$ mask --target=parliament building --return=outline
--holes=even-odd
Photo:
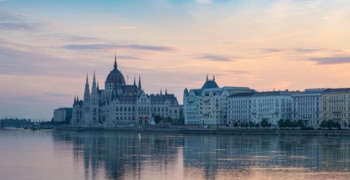
[[[113,68],[106,78],[105,85],[105,89],[100,89],[98,84],[96,81],[94,72],[91,90],[90,92],[89,80],[87,75],[85,85],[84,96],[82,100],[75,96],[74,100],[72,114],[72,118],[70,122],[71,126],[78,127],[101,127],[108,128],[122,126],[133,126],[143,124],[154,124],[154,117],[171,120],[174,122],[179,121],[180,117],[180,106],[174,94],[168,94],[166,89],[164,93],[156,94],[146,94],[142,88],[141,83],[141,78],[139,77],[137,85],[135,77],[133,84],[126,84],[124,77],[120,70],[118,68],[116,56]]]

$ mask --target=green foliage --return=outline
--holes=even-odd
[[[172,119],[172,118],[168,116],[169,117],[164,117],[157,115],[155,117],[154,115],[154,120],[156,124],[162,123],[163,124],[167,124],[182,125],[184,124],[184,119],[182,118],[179,119],[177,118]]]
[[[336,128],[340,129],[341,127],[340,123],[333,120],[325,120],[327,121],[322,121],[320,125],[320,127],[325,128],[330,128],[328,129]]]
[[[299,127],[303,128],[305,127],[302,120],[298,120],[298,121],[288,119],[284,120],[285,119],[280,119],[278,122],[278,126],[281,128],[285,127],[289,127],[294,128]]]
[[[154,120],[156,124],[160,123],[162,119],[159,115],[158,115],[154,117]]]
[[[259,127],[259,124],[257,123],[252,122],[254,121],[246,121],[242,122],[235,122],[233,123],[233,127],[244,127],[242,128],[251,127]]]
[[[270,127],[271,125],[268,121],[267,119],[262,119],[261,124],[262,127]]]

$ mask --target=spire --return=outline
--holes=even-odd
[[[208,74],[206,77],[206,81],[208,81]]]
[[[132,85],[136,86],[136,78],[134,76],[134,84]]]
[[[97,82],[97,90],[99,90],[99,82]]]
[[[96,83],[95,72],[94,70],[93,78],[93,82],[92,87],[93,89],[96,88]]]
[[[141,83],[141,79],[139,75],[139,78],[138,87],[141,91],[142,90]]]
[[[117,69],[117,65],[116,58],[117,60],[116,56],[116,53],[115,51],[115,56],[114,69]]]
[[[88,80],[88,72],[86,76],[86,81],[85,86],[88,85],[89,85]]]
[[[85,88],[84,95],[84,101],[88,101],[90,98],[89,84],[88,81],[88,75],[87,73],[86,80]]]
[[[91,94],[93,97],[94,95],[93,99],[97,98],[96,97],[97,91],[98,93],[97,89],[97,85],[95,76],[95,72],[94,70],[93,80]]]
[[[160,94],[162,97],[162,89],[160,89]]]
[[[213,81],[215,81],[215,75],[213,75]]]
[[[167,87],[165,90],[165,95],[167,95]]]

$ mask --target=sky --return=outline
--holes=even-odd
[[[88,73],[90,85],[94,71],[101,90],[104,89],[104,81],[113,67],[115,53],[117,56],[118,68],[123,74],[128,84],[132,84],[140,75],[144,91],[149,94],[162,92],[174,93],[181,105],[184,88],[192,89],[201,87],[208,74],[210,80],[215,74],[215,79],[220,87],[227,86],[249,87],[258,91],[285,90],[302,90],[308,88],[333,88],[350,87],[350,1],[346,0],[173,0],[64,0],[57,1],[44,0],[0,0],[0,118],[10,117],[27,118],[42,120],[50,120],[53,116],[53,109],[60,107],[71,107],[75,96],[83,97],[85,80]]]

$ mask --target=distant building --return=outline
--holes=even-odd
[[[254,94],[252,98],[252,118],[253,122],[258,123],[259,123],[263,120],[266,120],[273,125],[278,125],[278,121],[281,119],[292,119],[292,101],[293,103],[292,94],[296,92],[282,91],[272,91],[268,92],[259,92]]]
[[[277,125],[280,119],[287,119],[292,120],[292,101],[293,103],[292,94],[296,92],[280,91],[272,91],[268,92],[255,92],[239,93],[231,95],[228,99],[228,110],[227,108],[228,115],[228,119],[229,125],[236,123],[245,123],[250,121],[256,123],[261,123],[262,120],[266,120],[268,122],[273,125]]]
[[[227,104],[228,102],[227,115],[228,125],[231,126],[235,123],[240,123],[252,121],[252,99],[255,92],[249,92],[245,93],[237,93],[232,95],[228,97]]]
[[[322,120],[333,120],[337,122],[339,122],[342,127],[346,127],[349,126],[350,120],[350,88],[336,88],[332,89],[326,89],[322,94],[322,109],[323,109],[322,113],[323,115]]]
[[[71,124],[72,126],[91,127],[114,127],[124,125],[151,124],[155,116],[159,116],[165,118],[176,121],[180,118],[180,107],[174,94],[169,94],[166,89],[164,94],[149,95],[144,92],[141,85],[141,77],[136,85],[136,80],[135,78],[133,84],[126,84],[123,74],[119,70],[117,65],[116,56],[115,58],[114,67],[107,77],[105,83],[105,89],[100,89],[94,74],[91,91],[91,94],[89,86],[88,77],[86,77],[84,96],[83,100],[81,100],[77,97],[74,98],[73,109],[73,114]]]
[[[54,110],[53,122],[69,122],[72,116],[72,108],[64,107],[60,108]]]
[[[215,75],[212,80],[209,80],[207,75],[206,80],[201,89],[194,89],[188,90],[187,87],[184,91],[183,103],[184,111],[184,120],[186,125],[222,125],[227,125],[227,97],[233,94],[243,92],[253,92],[254,90],[247,87],[226,87],[220,88],[215,81]]]
[[[298,120],[302,120],[304,125],[311,127],[317,128],[320,124],[322,119],[322,101],[321,97],[322,93],[326,90],[323,88],[320,88],[316,89],[305,89],[305,91],[304,92],[300,92],[292,95],[293,101],[293,109],[292,113],[293,117],[292,119],[298,121]]]

